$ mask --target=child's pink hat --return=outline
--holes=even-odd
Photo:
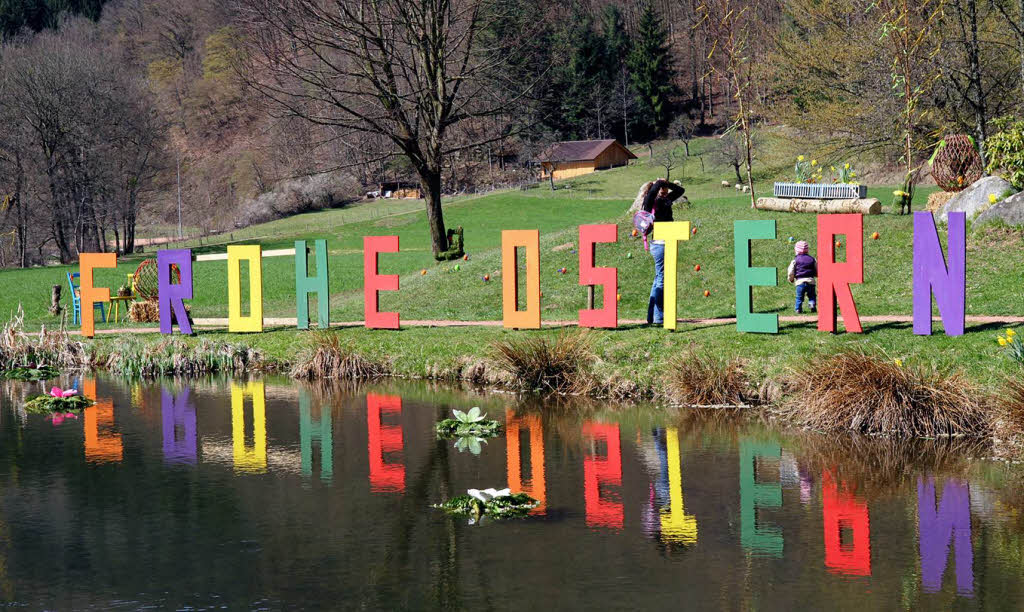
[[[809,246],[808,242],[801,240],[796,243],[794,247],[795,251],[795,254],[799,255],[800,254],[806,254],[809,250]]]

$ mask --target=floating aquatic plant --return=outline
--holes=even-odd
[[[435,427],[438,436],[447,439],[470,436],[484,438],[494,437],[500,433],[501,425],[498,421],[487,419],[486,414],[482,413],[479,407],[474,407],[466,412],[458,410],[453,410],[453,418],[445,419],[437,423]]]
[[[29,364],[13,367],[2,373],[2,377],[9,379],[35,382],[49,380],[54,378],[59,374],[59,370],[50,365],[30,363]]]
[[[453,410],[454,418],[444,419],[434,426],[439,439],[456,439],[454,447],[461,452],[468,450],[475,455],[479,454],[482,448],[481,444],[486,443],[486,439],[497,436],[501,430],[501,424],[497,421],[487,419],[477,406],[466,412]]]
[[[509,488],[498,490],[490,488],[482,490],[474,489],[468,489],[467,494],[456,496],[442,503],[432,506],[453,514],[471,516],[471,523],[478,522],[485,516],[495,519],[518,518],[525,516],[531,510],[539,505],[539,501],[524,493],[511,493]]]
[[[43,414],[68,413],[81,410],[93,404],[92,400],[80,395],[76,389],[63,390],[58,387],[53,387],[48,395],[37,395],[29,398],[25,405],[26,411]]]

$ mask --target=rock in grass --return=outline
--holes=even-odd
[[[990,176],[980,179],[953,197],[939,209],[939,217],[943,222],[947,221],[949,212],[965,212],[968,220],[972,220],[982,212],[992,206],[989,196],[992,195],[999,199],[1008,191],[1013,191],[1012,186],[1002,178],[994,176]]]
[[[1000,221],[1011,226],[1024,226],[1024,192],[1020,192],[998,202],[982,212],[975,220],[975,224],[979,225],[990,222]]]

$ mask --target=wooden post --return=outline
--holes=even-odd
[[[58,315],[62,311],[61,300],[62,285],[58,284],[52,286],[51,297],[51,303],[48,311],[53,315]]]

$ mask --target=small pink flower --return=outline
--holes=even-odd
[[[69,412],[64,414],[64,418],[69,419],[73,419],[77,420],[77,415],[73,413]]]
[[[59,387],[53,386],[50,392],[50,396],[59,398],[62,397],[63,391]]]
[[[61,414],[54,414],[52,417],[52,424],[55,426],[61,425],[65,417]]]
[[[62,393],[62,397],[65,398],[71,397],[77,395],[78,392],[77,389],[67,389],[69,390],[64,390]]]

